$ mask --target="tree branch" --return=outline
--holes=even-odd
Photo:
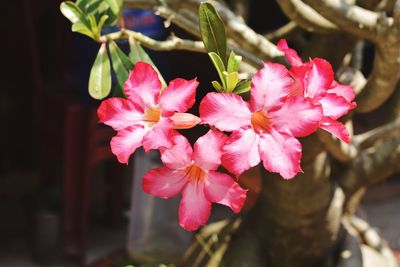
[[[373,144],[381,140],[385,139],[394,135],[399,135],[400,133],[400,118],[398,118],[393,121],[364,133],[356,136],[353,139],[356,144],[361,148],[367,148],[373,146]]]
[[[153,50],[162,51],[180,50],[184,50],[198,52],[206,52],[203,42],[199,41],[186,40],[179,38],[175,36],[171,36],[168,40],[163,41],[159,41],[151,38],[138,32],[133,31],[129,30],[123,30],[123,31],[111,33],[104,36],[99,41],[105,42],[108,38],[113,40],[125,38],[128,39],[130,36],[141,43],[144,46]]]
[[[361,38],[364,38],[374,42],[378,39],[379,23],[380,14],[360,7],[355,5],[350,5],[341,0],[302,0],[309,5],[324,17],[338,26],[341,30],[357,36]]]
[[[400,41],[400,33],[396,19],[386,17],[382,14],[365,9],[355,5],[351,5],[339,0],[303,0],[308,4],[325,17],[334,23],[344,31],[362,38],[368,39],[376,44],[376,49],[372,73],[371,73],[365,86],[361,90],[356,99],[358,106],[355,112],[364,113],[372,111],[382,105],[394,92],[395,86],[400,78],[400,63],[398,59],[400,56],[400,49],[398,45]]]
[[[215,1],[211,1],[224,21],[225,21],[228,38],[232,40],[239,46],[248,53],[265,60],[270,59],[283,60],[283,53],[277,49],[275,45],[270,42],[261,35],[256,33],[250,28],[230,10],[225,6]],[[171,20],[171,22],[183,28],[198,37],[200,37],[197,21],[194,21],[187,16],[183,16],[182,10],[186,8],[186,14],[190,11],[193,13],[189,17],[198,18],[198,7],[202,1],[198,0],[189,0],[185,1],[171,0],[165,0],[161,1],[151,0],[146,1],[142,0],[127,0],[123,3],[128,7],[133,8],[139,8],[154,9],[163,17]]]
[[[379,143],[372,147],[361,152],[356,159],[352,162],[351,167],[344,172],[339,179],[339,183],[343,189],[347,197],[349,197],[355,192],[362,187],[367,186],[380,181],[399,171],[400,171],[400,135],[395,135]]]
[[[272,42],[276,42],[283,38],[285,38],[294,32],[298,29],[298,25],[294,21],[290,21],[290,22],[281,27],[274,31],[266,34],[263,36],[267,39]]]
[[[352,143],[348,144],[331,135],[331,134],[327,132],[322,130],[317,130],[317,134],[319,138],[331,156],[340,162],[344,163],[345,164],[350,164],[358,154],[358,150],[356,146]]]
[[[301,27],[308,31],[315,32],[319,32],[323,33],[330,32],[333,30],[337,30],[337,27],[332,23],[319,14],[309,6],[305,4],[300,0],[276,0],[276,1],[288,18],[289,17],[293,21],[294,21]]]
[[[393,34],[388,34],[386,40],[379,43],[376,49],[372,73],[371,73],[365,86],[358,95],[356,101],[358,106],[355,112],[362,113],[366,113],[374,110],[383,104],[393,93],[395,91],[396,85],[400,78],[400,64],[399,60],[400,54],[400,49],[399,45],[400,39],[400,34],[397,32]]]

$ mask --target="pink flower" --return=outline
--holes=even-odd
[[[292,95],[303,95],[315,103],[318,102],[322,105],[324,115],[320,123],[319,127],[331,133],[335,136],[348,143],[350,142],[349,133],[345,126],[340,122],[336,120],[356,107],[356,103],[352,102],[355,97],[354,89],[350,86],[341,84],[334,80],[334,73],[331,64],[324,59],[316,58],[304,63],[302,61],[295,50],[288,47],[286,40],[282,39],[277,43],[278,49],[284,52],[287,59],[292,66],[290,72],[295,80],[293,88]]]
[[[201,121],[198,117],[184,112],[188,110],[195,103],[195,94],[198,83],[195,79],[189,81],[182,79],[176,79],[170,82],[167,88],[161,91],[161,83],[156,72],[151,65],[143,62],[138,62],[129,75],[129,77],[124,86],[124,91],[127,98],[110,98],[102,102],[97,112],[100,122],[110,126],[119,133],[111,139],[111,149],[121,163],[127,163],[130,156],[139,147],[143,145],[146,151],[163,147],[172,147],[174,144],[171,138],[178,133],[173,129],[184,129],[193,127]]]
[[[293,177],[299,172],[303,172],[300,165],[302,148],[300,143],[295,137],[307,136],[316,130],[322,117],[322,111],[320,105],[315,105],[306,100],[301,96],[290,97],[293,81],[288,71],[283,65],[271,63],[265,63],[263,68],[253,77],[250,103],[245,102],[241,97],[235,94],[213,93],[207,94],[200,104],[200,116],[204,122],[214,126],[222,131],[233,132],[223,148],[222,165],[237,176],[249,168],[257,165],[262,158],[264,167],[271,172],[278,172],[285,180]]]
[[[206,223],[209,217],[211,209],[211,202],[222,204],[228,206],[236,213],[240,211],[245,201],[247,191],[243,189],[228,175],[216,171],[220,165],[221,149],[228,136],[216,130],[210,130],[207,134],[199,138],[196,142],[193,150],[186,138],[181,135],[174,136],[176,145],[169,149],[161,149],[161,158],[165,166],[160,167],[149,171],[143,178],[143,191],[149,194],[163,198],[170,198],[182,192],[182,197],[179,209],[179,223],[186,230],[193,231]]]

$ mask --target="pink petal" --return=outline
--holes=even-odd
[[[305,92],[305,96],[313,98],[323,96],[330,87],[334,79],[334,73],[331,65],[328,61],[318,58],[314,58],[310,63],[312,64],[310,69],[307,73],[304,79]]]
[[[185,179],[185,172],[182,170],[172,170],[168,168],[163,166],[163,167],[156,168],[149,171],[143,176],[142,185],[143,191],[151,195],[166,199],[173,197],[180,193],[187,182],[187,179]]]
[[[165,166],[171,169],[179,169],[185,167],[191,163],[193,150],[188,140],[183,136],[178,134],[174,136],[173,141],[175,144],[174,146],[168,149],[164,148],[160,149],[161,151],[161,159]]]
[[[193,159],[196,165],[200,166],[204,170],[216,170],[220,166],[221,162],[222,147],[225,143],[228,137],[223,133],[216,130],[211,129],[204,135],[197,140],[194,145]]]
[[[285,53],[285,56],[291,65],[296,66],[302,65],[303,63],[297,52],[294,49],[290,48],[289,47],[285,39],[281,39],[277,44],[277,48],[281,51]]]
[[[289,97],[284,103],[281,108],[274,111],[269,112],[268,114],[272,121],[275,129],[279,131],[288,131],[294,136],[306,136],[316,131],[317,128],[322,117],[322,110],[320,105],[315,105],[311,103],[302,97]]]
[[[233,131],[245,126],[250,125],[251,114],[248,107],[246,103],[240,96],[235,94],[215,93],[208,93],[203,99],[201,103],[199,108],[200,116],[203,122],[211,125],[216,127],[220,130],[225,131]]]
[[[267,110],[275,106],[280,105],[283,99],[290,93],[292,85],[292,80],[286,67],[280,64],[274,63],[264,63],[264,67],[255,74],[252,80],[251,91],[251,109],[253,112],[261,109],[265,109]]]
[[[151,65],[147,63],[143,62],[138,62],[130,73],[128,79],[125,83],[124,87],[124,91],[127,98],[136,103],[144,109],[147,106],[155,106],[157,105],[160,92],[162,86],[157,73]]]
[[[205,225],[210,215],[211,209],[211,203],[206,197],[204,193],[204,183],[200,182],[199,183],[193,182],[188,182],[184,187],[182,193],[182,198],[180,203],[179,212],[179,222],[180,226],[189,231],[193,231],[197,230],[200,226]]]
[[[136,149],[142,145],[142,141],[144,136],[149,130],[139,125],[134,125],[136,126],[131,126],[119,131],[118,131],[117,135],[112,138],[110,143],[112,152],[116,155],[120,163],[128,163],[130,155],[134,153]]]
[[[207,180],[205,184],[205,194],[208,200],[212,202],[218,203],[230,207],[237,214],[242,208],[245,202],[246,198],[246,194],[247,190],[242,189],[229,175],[213,171],[208,172],[208,176]]]
[[[301,81],[301,84],[303,84],[303,81],[305,77],[310,70],[312,66],[313,65],[309,62],[307,62],[303,64],[298,66],[292,66],[290,70],[290,74],[292,75],[294,79]]]
[[[175,113],[169,118],[173,123],[173,128],[176,129],[189,129],[195,126],[201,122],[201,119],[198,117],[192,114],[188,113]]]
[[[255,166],[260,162],[260,158],[258,150],[259,135],[256,134],[253,129],[250,128],[246,130],[242,129],[233,133],[231,135],[223,148],[222,162],[222,166],[226,168],[229,172],[233,173],[237,177],[245,171]]]
[[[170,148],[174,145],[173,138],[178,133],[172,129],[173,125],[172,121],[167,118],[161,118],[159,122],[144,136],[142,144],[146,152],[152,149],[158,149],[163,147]]]
[[[115,130],[120,130],[132,125],[140,123],[143,118],[143,110],[132,102],[123,98],[110,98],[103,101],[97,110],[97,114],[100,122],[110,126]]]
[[[184,112],[191,108],[195,102],[196,89],[199,83],[195,79],[191,80],[187,80],[178,78],[179,79],[172,80],[169,84],[162,92],[160,99],[160,104],[163,115],[166,112]]]
[[[346,114],[352,109],[356,107],[354,103],[350,103],[344,98],[335,94],[333,94],[329,93],[319,100],[322,106],[324,116],[327,116],[332,118],[333,119],[337,119]]]
[[[292,89],[290,96],[304,96],[304,78],[311,67],[312,66],[308,63],[304,63],[303,65],[296,66],[292,66],[290,70],[290,73],[294,80],[293,82]]]
[[[290,179],[294,177],[298,172],[302,172],[300,164],[302,153],[302,148],[300,142],[294,137],[286,133],[283,133],[272,130],[271,132],[263,134],[260,139],[259,146],[259,152],[264,166],[268,171],[273,172],[279,173],[284,179]]]
[[[336,137],[347,143],[350,143],[350,134],[346,127],[340,122],[327,117],[324,117],[319,127],[324,130],[329,132],[335,136]]]
[[[354,91],[352,86],[348,85],[341,84],[335,81],[333,81],[333,82],[330,89],[329,88],[328,93],[333,93],[339,96],[341,96],[343,97],[349,102],[353,101],[355,97],[355,91]]]

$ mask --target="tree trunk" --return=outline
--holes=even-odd
[[[363,267],[372,261],[380,263],[379,267],[397,267],[393,256],[388,248],[383,249],[383,243],[375,232],[371,240],[371,234],[365,235],[372,228],[366,227],[366,223],[354,226],[351,219],[343,211],[346,204],[344,192],[332,177],[331,168],[331,159],[318,140],[316,135],[303,139],[303,160],[302,165],[304,173],[291,180],[285,181],[280,176],[269,173],[262,168],[262,178],[263,184],[260,196],[255,207],[241,218],[237,218],[222,227],[207,228],[198,235],[204,242],[191,247],[186,256],[185,266],[211,266],[234,267],[257,266],[280,267]],[[211,250],[207,254],[204,250]]]
[[[227,266],[245,266],[245,263],[235,257],[239,251],[244,249],[240,243],[241,235],[247,236],[252,235],[257,238],[260,245],[259,252],[263,257],[268,266],[291,267],[319,267],[324,266],[331,261],[331,256],[335,246],[340,227],[340,221],[344,199],[343,191],[330,179],[331,168],[330,160],[326,152],[322,148],[316,137],[312,136],[304,141],[304,158],[302,166],[305,173],[299,175],[294,179],[287,181],[283,180],[279,175],[274,175],[263,170],[263,187],[257,205],[245,219],[237,235],[231,243],[232,247],[226,254]]]

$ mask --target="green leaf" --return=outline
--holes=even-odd
[[[99,25],[101,18],[105,15],[109,16],[108,17],[104,23],[106,25],[111,25],[109,26],[115,25],[118,19],[118,14],[114,14],[106,0],[77,0],[76,4],[82,11],[85,15],[89,15],[90,14],[94,15]],[[99,32],[102,28],[103,27],[99,27]]]
[[[108,17],[106,21],[105,20],[105,25],[112,26],[113,26],[118,22],[118,18],[119,14],[115,14],[111,9],[107,2],[103,0],[102,0],[95,5],[98,5],[90,9],[88,9],[88,12],[91,12],[97,16],[100,17],[104,15],[107,15]]]
[[[94,34],[93,33],[87,26],[80,22],[79,22],[72,24],[72,31],[74,32],[78,32],[87,36],[93,39],[96,39]]]
[[[133,65],[129,58],[123,53],[114,41],[109,42],[109,49],[112,62],[112,66],[116,76],[119,87],[122,90],[124,86],[124,84],[128,78],[129,71],[133,68]],[[121,96],[124,96],[124,92],[121,90]]]
[[[86,14],[93,14],[95,10],[99,7],[100,3],[104,1],[102,0],[78,0],[77,2],[76,0],[76,5]]]
[[[123,65],[128,72],[132,70],[134,66],[134,65],[131,60],[118,46],[114,41],[111,41],[110,46],[114,46],[117,54],[118,56],[121,60]]]
[[[88,3],[89,2],[92,0],[78,0],[75,2],[76,6],[77,6],[83,11],[85,11],[85,8]]]
[[[138,42],[137,43],[133,38],[129,39],[130,48],[129,59],[130,57],[132,63],[135,64],[139,61],[145,62],[150,64],[154,67],[158,74],[160,80],[162,84],[162,88],[165,88],[167,85],[164,79],[152,60],[146,52]]]
[[[222,83],[222,87],[225,89],[227,89],[226,77],[225,76],[223,73],[226,71],[224,64],[218,54],[217,54],[213,52],[208,53],[208,54],[215,67],[217,71],[219,76]]]
[[[89,94],[94,98],[100,100],[108,96],[111,90],[111,75],[109,58],[108,57],[105,43],[103,43],[100,48],[93,65],[90,73],[89,82]]]
[[[109,26],[113,26],[117,24],[118,20],[118,16],[113,13],[109,7],[108,10],[107,8],[104,14],[108,15],[108,19],[106,20],[105,25]]]
[[[70,1],[68,1],[61,3],[60,8],[60,9],[64,16],[68,18],[72,23],[72,31],[74,32],[78,32],[87,36],[93,39],[96,39],[97,29],[97,24],[94,18],[95,17],[89,17],[87,18],[80,8],[74,3]]]
[[[235,88],[238,83],[238,72],[233,72],[229,73],[225,71],[223,74],[225,76],[226,82],[226,91],[227,93],[231,93]]]
[[[92,14],[90,14],[86,17],[88,17],[90,25],[90,28],[93,33],[94,36],[97,41],[100,37],[100,32],[98,28],[95,16]]]
[[[102,15],[99,21],[97,27],[98,25],[99,35],[101,35],[101,31],[104,25],[104,24],[109,17],[108,15]]]
[[[72,24],[80,22],[84,24],[88,27],[89,25],[88,21],[86,19],[82,11],[74,2],[70,1],[64,1],[66,2],[62,2],[60,6],[60,10],[65,17],[71,21]]]
[[[238,94],[242,94],[247,92],[250,91],[251,85],[251,81],[249,80],[241,80],[238,84],[234,91],[232,92]]]
[[[235,51],[231,51],[228,61],[227,70],[229,73],[234,72],[238,72],[240,63],[241,63],[242,58],[241,56],[237,56],[234,52]]]
[[[221,84],[217,81],[212,81],[212,84],[215,89],[219,92],[223,92],[224,90]]]
[[[225,29],[224,25],[220,17],[213,6],[209,3],[201,3],[199,9],[199,23],[201,36],[205,46],[208,52],[214,52],[219,55],[225,65],[226,65],[226,61],[227,47]]]

